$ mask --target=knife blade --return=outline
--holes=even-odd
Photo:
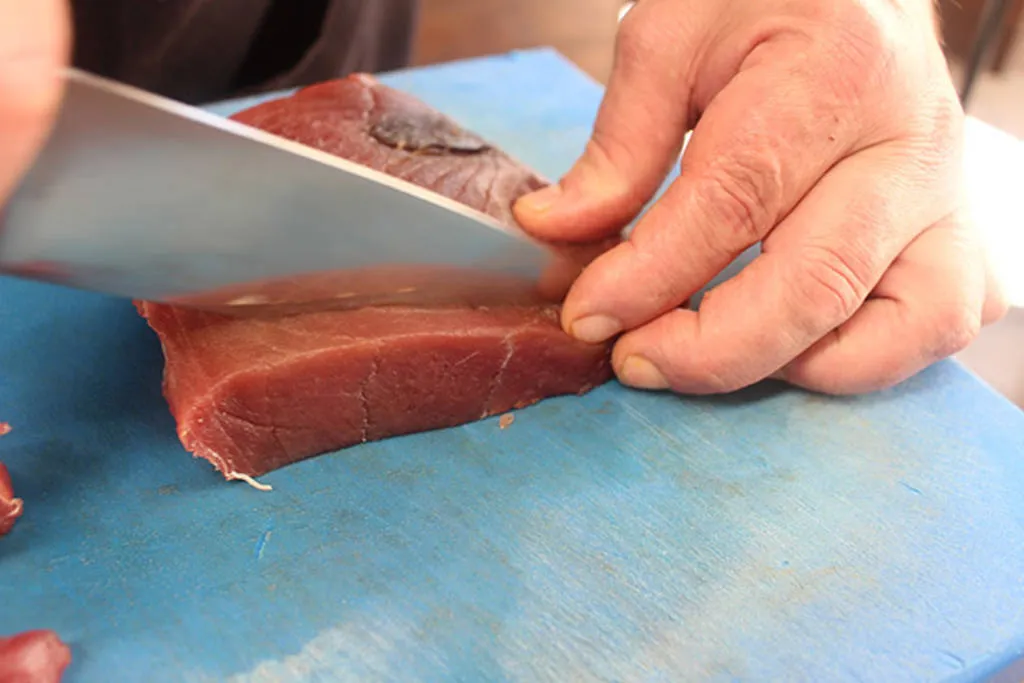
[[[67,70],[64,102],[45,147],[0,215],[0,272],[138,299],[220,308],[268,303],[295,305],[330,299],[352,307],[384,299],[460,297],[489,277],[500,283],[537,283],[558,259],[551,247],[457,202],[391,176],[183,104],[72,68]],[[361,292],[359,282],[371,283]]]

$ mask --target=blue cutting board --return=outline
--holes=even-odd
[[[27,508],[12,535],[0,542],[0,634],[31,628],[54,628],[74,649],[67,682],[154,681],[399,681],[978,681],[1024,654],[1024,416],[952,361],[940,364],[895,390],[856,399],[830,399],[765,385],[728,398],[692,399],[632,392],[612,383],[583,398],[559,398],[520,412],[511,428],[500,430],[496,420],[369,444],[286,468],[266,477],[271,493],[228,482],[181,449],[160,392],[161,356],[157,341],[127,301],[0,279],[0,416],[15,426],[0,448]],[[541,50],[394,74],[385,80],[429,101],[553,177],[565,170],[584,145],[602,91],[555,53]]]

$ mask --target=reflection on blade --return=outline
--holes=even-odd
[[[352,309],[370,306],[462,306],[471,307],[542,304],[561,301],[580,272],[595,256],[608,248],[612,241],[564,248],[556,252],[547,269],[537,279],[501,273],[489,270],[432,266],[383,265],[348,271],[328,271],[242,284],[173,299],[170,303],[201,308],[231,316],[250,317],[290,315],[311,311]]]
[[[270,281],[284,303],[307,306],[335,289],[312,286],[327,273],[368,273],[380,268],[462,273],[455,281],[468,291],[491,288],[487,281],[514,281],[537,286],[558,260],[552,249],[453,200],[363,166],[151,94],[71,70],[64,107],[49,142],[6,209],[0,233],[0,271],[138,299],[224,305],[220,292],[232,291],[231,300],[262,296]],[[416,287],[407,298],[435,299],[430,283],[395,285],[396,290]],[[381,287],[373,286],[364,298],[383,296]],[[453,284],[444,284],[445,296],[454,296]]]

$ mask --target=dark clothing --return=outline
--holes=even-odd
[[[200,104],[223,98],[313,83],[357,72],[379,72],[407,66],[416,22],[416,0],[72,0],[75,39],[73,63],[82,69],[189,103]]]

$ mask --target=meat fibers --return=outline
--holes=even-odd
[[[513,410],[556,395],[582,394],[611,379],[609,345],[590,345],[571,338],[560,329],[558,301],[509,299],[504,301],[425,304],[417,301],[334,309],[330,307],[239,316],[140,301],[137,307],[160,338],[165,358],[163,389],[185,449],[209,461],[227,477],[248,479],[315,455],[391,436],[455,426]],[[530,169],[415,98],[389,88],[362,74],[305,88],[293,95],[264,103],[233,116],[235,120],[381,171],[475,208],[518,230],[510,207],[517,198],[547,183]],[[564,249],[580,267],[615,241]]]

